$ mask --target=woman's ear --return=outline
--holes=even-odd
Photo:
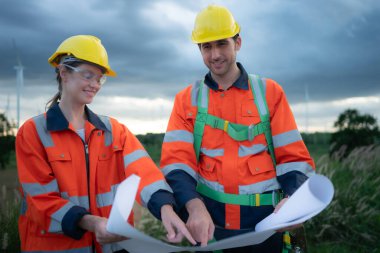
[[[61,65],[59,67],[58,65],[59,74],[61,78],[62,82],[66,82],[67,80],[67,73],[68,73],[65,67]]]

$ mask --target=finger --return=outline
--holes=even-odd
[[[182,242],[182,241],[184,237],[184,236],[181,232],[177,232],[175,237],[171,242],[175,243],[179,243]]]
[[[179,230],[178,235],[179,233],[182,237],[184,236],[186,237],[188,241],[194,245],[196,244],[196,242],[184,224],[178,224],[177,227],[178,232]]]
[[[203,231],[201,238],[201,245],[202,247],[207,246],[208,240],[208,229],[207,231],[203,230],[202,233]]]
[[[174,229],[170,223],[166,224],[167,223],[163,223],[164,226],[167,232],[167,235],[166,235],[169,241],[175,238],[176,234],[174,230]]]
[[[210,224],[208,231],[208,240],[212,240],[213,238],[215,228],[214,224]]]

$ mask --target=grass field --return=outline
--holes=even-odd
[[[327,156],[328,150],[328,143],[306,143],[317,165],[317,172],[328,176],[333,182],[336,190],[334,199],[330,206],[319,215],[306,223],[306,233],[308,241],[308,253],[359,253],[363,252],[380,253],[380,202],[380,148],[366,148],[358,149],[348,157],[340,161],[338,156],[331,159]],[[6,170],[0,170],[0,246],[1,252],[19,252],[17,229],[17,219],[19,207],[19,198],[16,189],[18,187],[16,165],[13,157],[12,161]],[[146,209],[136,206],[137,227],[150,235],[160,238],[165,234],[159,221],[155,220]],[[160,157],[157,149],[154,157]]]

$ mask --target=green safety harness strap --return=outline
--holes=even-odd
[[[276,165],[274,150],[270,125],[269,112],[265,97],[262,80],[256,75],[249,75],[249,82],[250,88],[253,94],[254,100],[260,116],[261,122],[257,124],[245,125],[233,123],[210,114],[208,114],[208,100],[210,91],[208,87],[204,88],[204,82],[202,81],[200,85],[197,104],[198,106],[198,110],[194,126],[194,148],[198,162],[199,160],[200,150],[205,124],[215,129],[219,129],[224,131],[233,139],[237,141],[243,141],[247,140],[252,141],[256,135],[264,134],[266,139],[269,151],[274,165]],[[252,78],[255,79],[257,86],[252,85]],[[256,92],[260,92],[259,96],[257,96]]]
[[[233,194],[221,192],[212,189],[204,184],[198,182],[196,190],[203,195],[216,201],[227,204],[231,204],[249,206],[261,206],[265,205],[276,206],[280,201],[283,197],[282,193],[276,191],[272,191],[272,193],[258,194]]]
[[[265,97],[264,87],[261,78],[256,75],[249,75],[249,85],[253,95],[255,104],[258,110],[260,117],[260,123],[247,126],[230,122],[208,113],[208,102],[210,91],[208,87],[201,81],[199,89],[197,104],[198,110],[194,126],[194,148],[197,160],[199,162],[200,151],[205,124],[215,129],[219,129],[224,131],[232,138],[237,141],[253,140],[256,135],[264,134],[267,142],[268,149],[272,159],[274,166],[276,166],[276,161],[270,125],[270,116],[268,106]],[[198,182],[197,187],[197,191],[205,196],[222,203],[229,204],[243,205],[248,206],[277,205],[284,195],[277,191],[267,194],[232,194],[216,191],[203,184]],[[290,237],[289,232],[285,232],[283,237],[284,245],[282,253],[287,253],[291,251]],[[251,83],[253,78],[256,84]]]

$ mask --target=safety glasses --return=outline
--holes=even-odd
[[[106,76],[104,75],[98,75],[89,70],[78,68],[80,67],[75,67],[65,64],[61,64],[64,66],[71,69],[72,70],[80,75],[82,79],[83,79],[90,82],[94,82],[94,81],[101,85],[103,85],[106,81]]]

